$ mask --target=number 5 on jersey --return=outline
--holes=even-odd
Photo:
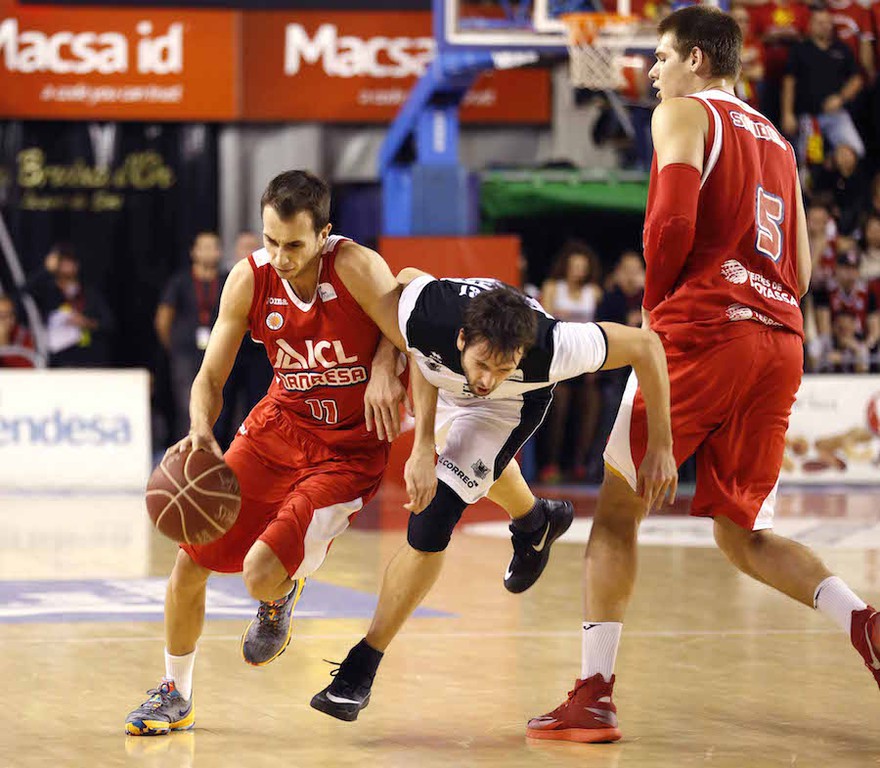
[[[331,425],[338,423],[338,410],[336,402],[331,399],[322,400],[314,399],[308,399],[304,401],[309,407],[312,417],[317,420]]]
[[[783,250],[783,233],[780,226],[784,220],[785,212],[783,199],[768,192],[758,185],[756,197],[756,220],[757,228],[756,249],[760,252],[774,261],[778,262]]]

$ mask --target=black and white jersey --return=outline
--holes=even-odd
[[[461,364],[461,354],[456,345],[466,306],[474,296],[501,284],[496,280],[486,278],[440,279],[425,275],[414,280],[403,290],[399,304],[399,325],[408,349],[425,378],[442,392],[446,399],[461,402],[479,397],[471,392]],[[537,316],[538,326],[536,342],[523,357],[517,370],[491,393],[481,400],[546,398],[553,383],[600,369],[604,364],[607,354],[607,344],[604,332],[596,323],[568,323],[558,321],[548,315],[536,300],[527,298]]]

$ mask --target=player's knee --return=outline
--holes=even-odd
[[[180,548],[169,580],[172,591],[177,592],[192,592],[201,589],[207,581],[211,573],[210,570],[196,563],[188,553]]]
[[[428,507],[419,514],[410,516],[408,527],[407,541],[412,548],[423,553],[443,552],[449,544],[453,530],[467,505],[450,487],[441,481],[438,485],[436,494]]]
[[[762,548],[766,543],[768,531],[748,531],[724,516],[719,515],[714,518],[713,532],[716,544],[727,557],[735,562],[747,562],[751,555]]]
[[[646,515],[647,511],[644,501],[631,489],[627,481],[610,472],[606,468],[605,479],[602,486],[594,518],[593,527],[598,527],[623,537],[636,536],[639,525]]]
[[[264,545],[259,547],[260,541],[250,550],[244,560],[242,574],[244,582],[249,594],[256,600],[265,601],[276,599],[279,586],[289,577],[286,570],[270,548]]]

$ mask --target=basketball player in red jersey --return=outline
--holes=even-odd
[[[169,581],[166,599],[166,675],[147,701],[127,716],[126,733],[150,736],[193,727],[192,674],[197,641],[203,628],[206,583],[211,572],[242,572],[250,595],[261,601],[258,615],[241,639],[244,661],[262,666],[281,654],[290,640],[292,612],[307,577],[321,565],[331,542],[375,493],[387,462],[388,444],[399,431],[398,407],[406,392],[396,375],[397,353],[392,344],[405,348],[397,323],[399,286],[381,256],[343,237],[330,235],[330,192],[324,181],[304,171],[288,171],[271,180],[261,200],[264,247],[235,265],[222,292],[219,314],[190,396],[191,433],[169,451],[209,450],[221,456],[211,430],[222,406],[222,390],[245,332],[264,345],[275,373],[267,396],[250,412],[224,458],[238,477],[242,494],[241,512],[233,528],[216,542],[198,546],[182,545]]]
[[[695,453],[698,473],[691,514],[714,518],[715,541],[733,565],[754,578],[827,615],[842,627],[880,684],[880,615],[862,601],[807,548],[771,532],[788,416],[801,380],[803,328],[798,299],[808,290],[811,264],[807,231],[793,148],[765,117],[732,95],[740,68],[741,32],[733,18],[709,6],[691,6],[675,12],[659,24],[660,39],[650,76],[661,100],[651,120],[655,151],[644,232],[647,275],[642,317],[664,342],[670,378],[673,451],[678,464]],[[633,489],[646,446],[645,406],[635,378],[627,388],[605,454],[606,472],[586,553],[582,671],[565,703],[528,723],[528,737],[586,742],[616,741],[621,735],[613,702],[613,671],[624,615],[635,582],[637,529],[647,509]]]

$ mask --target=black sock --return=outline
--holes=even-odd
[[[358,679],[369,678],[371,684],[384,654],[373,648],[363,639],[350,650],[342,666],[345,670],[346,679],[354,678]]]
[[[536,499],[534,505],[526,515],[512,520],[512,524],[516,529],[525,533],[532,533],[543,528],[547,521],[545,509],[541,499]]]

